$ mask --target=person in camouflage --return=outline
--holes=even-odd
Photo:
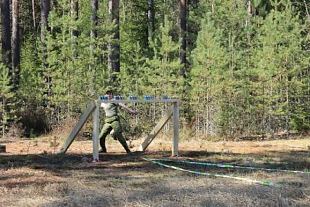
[[[131,152],[122,133],[121,123],[120,122],[120,118],[118,114],[118,110],[119,106],[120,106],[125,109],[130,113],[133,114],[137,114],[137,112],[128,108],[125,104],[119,103],[120,104],[114,103],[102,103],[101,105],[104,109],[106,117],[105,119],[105,123],[101,131],[99,136],[101,149],[99,152],[101,153],[105,153],[107,152],[105,142],[107,135],[110,134],[114,139],[119,141],[128,154],[129,153]],[[113,92],[109,87],[106,92],[106,94],[109,98],[110,101],[113,97]]]

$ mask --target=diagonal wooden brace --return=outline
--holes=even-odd
[[[169,109],[166,113],[157,124],[153,129],[151,132],[146,138],[140,146],[140,151],[145,151],[146,149],[149,145],[159,133],[161,130],[169,120],[172,117],[173,113],[172,109]]]
[[[86,122],[89,117],[95,109],[96,107],[96,106],[95,102],[90,102],[83,114],[81,116],[78,122],[71,132],[67,139],[66,140],[64,144],[59,153],[66,153],[66,152],[72,143],[79,132]]]

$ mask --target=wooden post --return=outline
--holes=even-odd
[[[178,156],[178,150],[179,134],[179,101],[177,101],[173,103],[173,137],[172,152],[172,156]]]
[[[98,162],[99,160],[99,128],[100,114],[99,112],[100,108],[98,102],[96,100],[96,107],[93,114],[93,162]]]
[[[168,111],[157,124],[143,142],[140,147],[140,151],[145,151],[146,149],[149,145],[159,133],[165,125],[168,122],[172,115],[172,111],[170,110],[168,110]]]
[[[91,102],[87,107],[83,114],[81,116],[78,122],[74,128],[72,130],[70,134],[66,140],[64,144],[59,153],[66,153],[66,152],[74,140],[77,135],[84,125],[91,114],[95,109],[96,108],[96,104],[93,102]]]

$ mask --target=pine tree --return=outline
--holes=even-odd
[[[170,34],[172,27],[172,23],[166,17],[164,22],[160,28],[160,36],[156,38],[153,43],[152,47],[154,51],[154,57],[148,60],[147,64],[149,68],[145,75],[148,79],[148,83],[150,87],[147,91],[152,94],[157,95],[166,95],[172,97],[179,97],[179,92],[182,84],[182,80],[179,75],[179,71],[181,67],[181,64],[178,58],[178,53],[179,47],[178,43],[174,42]],[[161,87],[164,85],[166,87]]]
[[[1,84],[0,91],[0,126],[2,139],[4,137],[6,132],[8,128],[8,124],[14,120],[14,111],[12,103],[14,103],[13,98],[14,98],[14,94],[12,91],[11,83],[8,69],[4,64],[0,63],[0,86]]]
[[[88,100],[96,98],[103,93],[106,86],[111,84],[111,80],[117,80],[117,88],[125,95],[163,95],[179,97],[183,101],[181,115],[196,123],[197,132],[209,135],[217,134],[229,137],[258,135],[293,130],[304,131],[309,129],[309,58],[306,54],[310,47],[309,34],[309,3],[304,0],[297,0],[292,3],[288,0],[277,1],[263,0],[229,0],[225,1],[203,0],[188,1],[178,0],[146,0],[100,1],[97,7],[95,0],[60,0],[12,1],[19,3],[19,12],[14,5],[10,11],[10,1],[4,0],[1,3],[1,44],[2,61],[8,72],[8,78],[1,78],[12,82],[6,88],[14,89],[12,83],[20,88],[14,92],[23,104],[19,106],[6,102],[11,119],[15,118],[15,108],[19,113],[30,106],[41,107],[43,102],[51,107],[44,108],[50,118],[59,120],[72,115],[83,107]],[[17,21],[22,29],[21,58],[20,70],[12,71],[12,33],[11,28],[14,24],[14,36],[17,37]],[[149,109],[153,117],[160,115],[160,110],[154,110],[153,104]],[[19,14],[19,20],[12,18],[12,13]],[[184,63],[186,63],[186,78],[181,77],[184,73]],[[184,7],[179,7],[181,3],[189,3]],[[39,25],[42,32],[37,32]],[[190,99],[187,98],[192,88]],[[140,117],[144,120],[150,117]],[[20,65],[15,62],[14,67]],[[185,53],[187,62],[184,61]]]
[[[309,63],[309,58],[306,51],[303,50],[303,38],[302,34],[304,29],[300,22],[299,17],[293,14],[293,9],[290,3],[284,3],[282,11],[273,11],[267,16],[259,36],[261,50],[257,52],[257,72],[261,81],[265,83],[261,89],[265,97],[266,107],[265,118],[269,126],[273,131],[288,130],[292,129],[291,124],[295,125],[294,128],[304,128],[301,126],[297,127],[297,123],[301,124],[305,127],[309,126],[309,122],[305,115],[308,110],[307,101],[302,93],[305,82],[304,75],[308,69]]]
[[[225,91],[227,86],[225,80],[229,79],[229,74],[227,73],[228,57],[226,49],[221,46],[221,40],[223,37],[223,30],[215,28],[214,22],[207,17],[202,23],[202,28],[198,35],[197,42],[197,48],[192,52],[193,66],[191,73],[192,79],[192,86],[193,88],[191,96],[193,110],[196,112],[196,121],[198,121],[196,128],[199,133],[201,128],[206,135],[215,135],[216,133],[225,134],[227,122],[225,118],[221,115],[227,106],[226,101],[223,101],[222,96],[226,96]]]

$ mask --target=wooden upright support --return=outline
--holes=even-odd
[[[173,104],[173,130],[174,134],[173,137],[172,152],[172,156],[178,156],[178,151],[179,135],[179,101],[178,101],[174,103]]]
[[[93,115],[93,160],[94,162],[98,162],[99,160],[99,127],[100,119],[99,115],[100,113],[99,109],[99,105],[96,101],[96,106]]]
[[[158,123],[153,129],[151,132],[146,138],[140,146],[140,151],[145,151],[146,149],[153,140],[158,134],[164,126],[169,120],[171,117],[173,113],[171,109],[161,118],[161,119]]]

